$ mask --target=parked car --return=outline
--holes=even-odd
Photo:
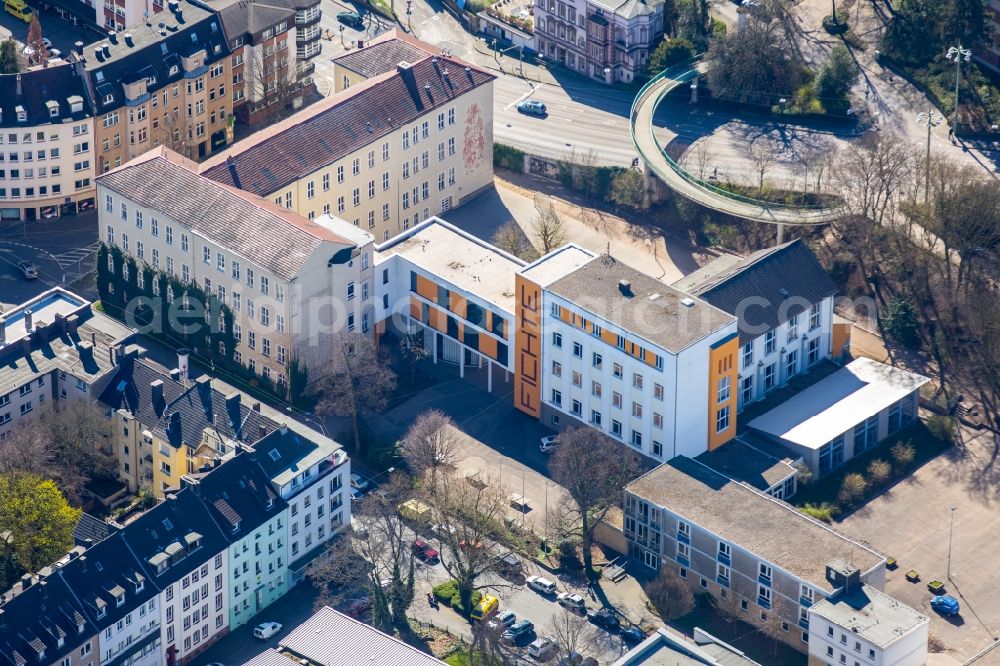
[[[351,487],[363,491],[369,488],[369,482],[363,477],[357,473],[351,473],[350,477],[351,481]]]
[[[617,629],[620,623],[617,615],[610,608],[602,608],[600,609],[587,609],[587,616],[588,620],[598,626],[604,627],[609,630]]]
[[[352,11],[342,11],[337,14],[337,21],[357,30],[363,29],[364,25],[364,21],[362,17],[359,13]]]
[[[275,622],[266,622],[259,624],[254,628],[253,633],[254,637],[265,640],[273,636],[282,630],[282,624]]]
[[[350,524],[353,532],[356,536],[362,539],[366,539],[369,535],[369,531],[366,525],[356,517],[352,515]]]
[[[430,530],[436,535],[440,538],[447,534],[448,535],[452,535],[457,531],[455,527],[449,524],[435,524],[431,526]]]
[[[506,643],[514,643],[521,637],[531,635],[534,631],[534,626],[532,622],[525,619],[517,621],[505,630],[501,637]]]
[[[495,631],[501,628],[505,630],[511,627],[517,620],[516,615],[513,611],[508,610],[499,613],[486,624],[490,629]]]
[[[960,611],[960,605],[957,599],[950,595],[942,595],[932,598],[930,604],[933,610],[946,617],[958,615]]]
[[[368,612],[371,608],[372,604],[372,598],[366,595],[349,601],[344,610],[345,614],[356,619],[362,619]]]
[[[547,116],[547,109],[544,103],[539,102],[535,100],[526,100],[517,104],[516,108],[521,114],[532,115],[539,117],[543,117]]]
[[[548,453],[558,444],[557,439],[558,435],[552,435],[541,438],[539,449],[543,453]]]
[[[556,584],[552,581],[541,576],[534,575],[527,577],[526,581],[529,587],[545,595],[555,595],[557,592]]]
[[[521,559],[515,554],[511,552],[507,552],[506,554],[498,557],[498,567],[502,572],[512,576],[521,574],[523,566]]]
[[[558,666],[580,666],[584,663],[585,657],[575,650],[566,655],[558,662]]]
[[[365,495],[362,491],[356,488],[352,487],[350,491],[351,493],[351,500],[356,501],[360,500]]]
[[[414,555],[420,559],[427,562],[433,561],[439,559],[439,553],[422,538],[416,538],[410,547]]]
[[[630,625],[621,629],[621,635],[625,642],[630,645],[634,645],[639,643],[646,639],[646,634],[638,627],[634,625]]]
[[[557,603],[570,610],[577,611],[586,611],[586,605],[582,596],[576,593],[562,592],[557,595]]]
[[[529,645],[527,651],[528,655],[538,660],[547,657],[552,652],[558,649],[558,645],[553,639],[546,637],[539,637]]]
[[[36,266],[32,262],[26,261],[21,261],[16,265],[21,272],[24,278],[28,280],[36,279],[38,276],[38,271]]]

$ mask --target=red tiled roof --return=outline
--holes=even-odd
[[[218,182],[264,196],[279,190],[301,178],[385,136],[401,125],[408,123],[493,80],[494,75],[450,57],[428,56],[423,59],[366,81],[328,98],[241,142],[201,165],[201,173]]]

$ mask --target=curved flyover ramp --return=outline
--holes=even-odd
[[[842,215],[841,207],[801,206],[766,202],[737,195],[700,180],[688,173],[666,153],[654,134],[653,116],[660,103],[671,91],[690,82],[708,70],[706,63],[695,60],[665,70],[642,88],[633,103],[630,116],[630,129],[633,142],[642,160],[668,187],[685,197],[712,210],[749,220],[771,224],[810,225],[825,224]]]

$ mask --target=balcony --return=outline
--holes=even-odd
[[[800,619],[798,623],[799,626],[804,629],[807,630],[809,629],[809,624],[808,620],[804,619]]]
[[[808,598],[804,596],[800,596],[800,605],[806,608],[810,607],[814,604],[813,600]]]
[[[717,554],[717,560],[718,562],[727,566],[731,566],[731,556],[725,554],[721,552]]]
[[[677,541],[682,543],[689,544],[691,543],[690,539],[690,535],[678,532],[676,536]]]
[[[724,587],[730,587],[731,583],[730,579],[721,576],[717,576],[716,581],[718,584]]]
[[[676,557],[676,561],[683,566],[688,567],[690,566],[689,560],[681,555],[677,555]]]
[[[763,585],[767,587],[772,587],[772,578],[760,575],[758,577],[758,582]]]
[[[757,599],[757,604],[761,607],[765,609],[771,609],[771,601],[763,597],[759,596]]]

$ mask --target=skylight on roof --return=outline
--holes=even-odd
[[[118,384],[115,390],[119,393],[123,393],[125,389],[127,386],[127,381],[125,380],[121,380]]]
[[[279,460],[280,456],[280,454],[276,449],[272,449],[268,454],[270,458],[274,461],[275,461]]]
[[[103,570],[103,565],[99,562],[95,562],[94,566],[98,572],[102,572]]]
[[[173,529],[173,526],[169,518],[164,518],[162,522],[163,525],[165,529],[169,531]]]

